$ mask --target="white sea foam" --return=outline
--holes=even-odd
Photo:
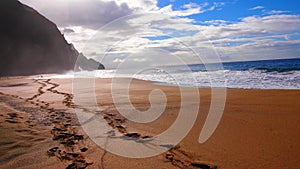
[[[137,74],[136,75],[116,73],[116,70],[99,70],[95,71],[87,72],[82,72],[74,74],[58,75],[49,78],[59,78],[90,77],[105,78],[124,77],[135,78],[143,80],[153,81],[154,83],[164,85],[175,85],[191,87],[211,87],[216,88],[223,87],[230,88],[261,89],[300,89],[300,71],[281,72],[268,72],[261,70],[223,70],[208,72],[201,71],[197,72],[185,72],[167,73],[163,71],[157,71],[149,73]]]
[[[249,89],[253,88],[260,89],[300,89],[300,71],[288,72],[283,73],[273,72],[265,72],[257,70],[249,71],[240,71],[224,70],[226,71],[203,72],[194,72],[191,74],[182,73],[178,73],[172,77],[176,77],[177,81],[173,78],[168,75],[146,75],[148,76],[140,75],[135,76],[140,79],[161,82],[166,84],[175,85],[187,86],[192,87],[210,87],[217,88],[221,87],[234,88],[242,88]],[[222,74],[224,74],[223,79]]]

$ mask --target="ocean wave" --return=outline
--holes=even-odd
[[[271,68],[261,67],[257,67],[259,68],[255,68],[255,70],[261,70],[267,72],[277,72],[281,73],[285,72],[300,71],[300,68]]]
[[[244,71],[238,70],[218,70],[220,71],[206,72],[201,72],[185,73],[163,74],[158,74],[136,75],[133,77],[144,80],[153,81],[157,84],[166,85],[182,86],[189,87],[198,87],[227,88],[233,88],[256,89],[300,89],[300,71],[295,71],[288,74],[284,72],[268,72],[260,70],[248,70]]]
[[[207,71],[187,72],[189,71],[181,72],[175,71],[171,72],[165,71],[155,70],[151,72],[142,72],[139,74],[130,74],[116,73],[119,71],[113,70],[99,70],[88,72],[87,71],[83,72],[76,73],[76,75],[69,74],[50,77],[51,78],[68,78],[72,77],[74,78],[78,77],[80,78],[84,77],[89,78],[113,78],[117,77],[134,78],[150,81],[154,82],[155,84],[166,85],[179,86],[192,87],[215,88],[233,88],[256,89],[300,89],[300,71],[293,69],[288,69],[291,71],[267,71],[264,69],[251,69],[247,70],[227,70]]]

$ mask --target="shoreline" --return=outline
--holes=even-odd
[[[196,122],[188,134],[178,145],[174,145],[172,149],[158,156],[142,159],[131,159],[118,156],[103,150],[89,139],[77,122],[73,107],[78,105],[73,103],[72,86],[72,79],[65,79],[35,80],[31,77],[0,79],[0,98],[2,103],[7,103],[12,109],[18,109],[17,114],[25,113],[29,117],[29,121],[38,125],[32,127],[36,131],[42,131],[39,126],[46,126],[48,134],[46,139],[49,144],[44,146],[40,143],[33,143],[44,147],[37,150],[31,147],[31,151],[36,151],[45,162],[35,165],[40,167],[49,165],[63,168],[72,165],[83,166],[87,168],[117,168],[121,166],[125,168],[143,168],[147,166],[154,168],[198,168],[202,167],[235,168],[300,168],[300,161],[296,158],[300,151],[300,130],[300,106],[297,101],[300,97],[300,90],[256,89],[227,89],[227,98],[223,116],[218,127],[209,140],[202,144],[198,142],[199,134],[209,111],[211,94],[209,88],[199,88],[200,100],[200,107]],[[126,119],[116,110],[111,97],[111,79],[100,79],[96,78],[96,97],[103,117],[111,128],[130,137],[150,138],[166,130],[175,120],[180,108],[180,93],[177,86],[159,86],[143,80],[133,80],[130,89],[130,99],[134,107],[138,110],[144,111],[149,108],[149,92],[154,89],[160,89],[165,92],[168,99],[167,106],[164,112],[159,118],[152,122],[144,124],[132,122]],[[31,158],[32,153],[18,154],[10,160],[0,162],[0,166],[18,166],[23,159]],[[15,126],[21,123],[7,123],[5,119],[0,121],[1,126]],[[0,111],[1,117],[11,118],[4,111]],[[74,142],[74,145],[67,145],[66,141]],[[10,148],[5,151],[14,152],[14,148]],[[30,138],[37,136],[29,134]],[[35,168],[27,164],[29,168]],[[85,92],[84,88],[79,90]],[[29,149],[24,146],[24,150]]]
[[[202,89],[223,89],[250,90],[283,90],[283,91],[287,90],[291,90],[295,91],[300,90],[300,88],[243,88],[225,87],[208,87],[210,86],[205,87],[183,86],[185,85],[180,86],[169,84],[164,82],[147,80],[134,78],[124,77],[114,77],[117,79],[130,79],[139,81],[143,81],[149,83],[150,83],[153,85],[171,87],[181,87],[185,88]],[[53,76],[59,75],[57,74],[41,74],[43,75],[38,75],[22,76],[14,76],[0,77],[0,81],[6,79],[31,79],[42,80],[46,80],[51,79],[49,80],[62,79],[74,79],[74,77],[65,77],[53,78]],[[81,78],[83,77],[79,77],[76,79],[104,79],[102,80],[109,79],[113,79],[111,78],[105,78],[97,77],[91,78],[87,77]]]

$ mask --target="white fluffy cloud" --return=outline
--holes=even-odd
[[[217,8],[219,8],[226,4],[222,2],[215,2],[211,4],[207,2],[206,2],[202,4],[201,5],[193,3],[184,4],[181,10],[173,10],[173,6],[171,4],[160,9],[159,11],[164,14],[166,14],[172,16],[178,16],[178,17],[194,15],[195,14],[199,14],[210,11],[214,10]]]
[[[247,17],[242,19],[241,22],[231,24],[227,24],[214,26],[203,26],[199,28],[203,30],[202,33],[210,39],[215,38],[229,37],[248,36],[257,35],[272,34],[285,33],[283,32],[295,31],[299,30],[300,26],[300,20],[299,16],[295,15],[271,15],[269,16],[261,17],[253,16]]]
[[[293,15],[271,15],[262,17],[252,16],[241,19],[240,22],[233,23],[225,21],[216,21],[208,22],[204,25],[194,25],[190,22],[174,18],[170,18],[154,14],[158,16],[140,15],[136,17],[124,19],[132,26],[121,31],[114,31],[104,30],[98,31],[100,37],[90,44],[94,44],[104,38],[107,46],[95,47],[101,51],[106,51],[105,57],[117,58],[122,55],[121,59],[124,61],[124,56],[131,57],[129,56],[141,57],[138,59],[131,59],[130,61],[137,64],[141,64],[141,62],[154,62],[150,57],[153,57],[153,53],[149,52],[149,49],[154,50],[157,55],[164,56],[168,53],[168,56],[180,56],[182,60],[189,64],[201,62],[201,59],[210,62],[218,61],[218,53],[223,61],[242,60],[269,59],[287,57],[296,57],[300,49],[300,41],[292,38],[294,33],[300,30],[300,20],[299,16]],[[116,67],[120,60],[114,59],[115,62],[111,63],[111,60],[105,59],[104,63],[112,67]],[[168,57],[161,57],[159,62],[165,64],[177,64],[168,60]],[[117,39],[109,41],[109,37],[113,37]],[[194,52],[199,53],[200,57],[194,55]],[[206,24],[211,22],[211,26]],[[104,49],[112,48],[108,51]],[[104,54],[100,54],[102,57]]]

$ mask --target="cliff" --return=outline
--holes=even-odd
[[[0,0],[0,20],[1,24],[0,29],[0,56],[1,60],[0,65],[0,76],[30,75],[48,73],[63,73],[70,70],[74,70],[74,65],[79,54],[73,46],[72,44],[68,44],[64,37],[58,29],[56,25],[33,9],[15,0]],[[99,64],[99,69],[104,69],[104,66],[92,59],[88,59],[81,55],[80,54],[81,59],[85,60],[89,63],[94,64]],[[79,66],[84,69],[87,65]],[[90,70],[87,67],[86,70]]]

